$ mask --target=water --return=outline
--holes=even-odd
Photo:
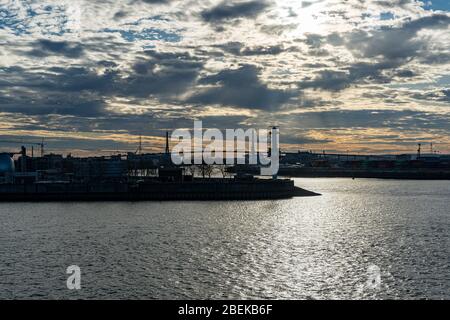
[[[446,181],[391,181],[356,179],[297,179],[295,184],[324,194],[320,197],[272,201],[234,202],[84,203],[0,204],[0,298],[67,299],[91,298],[110,299],[226,299],[230,298],[281,299],[450,299],[450,183]],[[82,273],[80,291],[69,291],[66,286],[66,268],[70,265],[79,265]]]

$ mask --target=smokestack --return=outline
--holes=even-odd
[[[169,133],[170,132],[166,131],[166,143],[165,150],[165,154],[169,154],[170,153],[169,140]]]

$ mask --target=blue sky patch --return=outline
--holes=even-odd
[[[426,2],[424,6],[425,9],[438,10],[446,11],[450,11],[450,1],[448,0],[431,0],[433,1]]]
[[[169,32],[155,28],[149,28],[138,31],[126,30],[110,29],[108,28],[103,30],[104,32],[115,33],[119,33],[123,39],[129,42],[133,42],[141,40],[163,41],[170,42],[178,42],[181,40],[181,36],[175,33]]]
[[[20,18],[17,10],[13,10],[0,8],[0,29],[10,30],[12,34],[19,36],[25,34],[30,34],[30,30],[33,26],[33,24],[39,28],[42,35],[53,35],[62,36],[67,30],[66,26],[68,22],[68,18],[65,14],[64,8],[59,7],[45,6],[40,12],[28,7],[26,9],[26,17]],[[51,24],[46,22],[46,18],[54,12],[57,12],[58,24]]]
[[[27,33],[26,26],[22,20],[18,18],[17,14],[9,10],[0,8],[0,29],[8,29],[12,31],[15,35],[19,35]]]
[[[395,17],[393,13],[389,12],[382,12],[384,13],[380,13],[380,20],[393,20]]]

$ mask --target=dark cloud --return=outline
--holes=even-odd
[[[417,1],[415,0],[377,0],[372,2],[375,4],[383,7],[390,8],[405,7],[406,5],[413,4]]]
[[[59,55],[63,56],[67,58],[79,58],[84,55],[84,50],[81,44],[77,43],[72,43],[65,41],[54,41],[43,39],[36,41],[33,45],[34,48],[30,51],[25,54],[36,57],[44,57],[52,55]]]
[[[450,120],[449,115],[443,114],[429,113],[411,110],[403,110],[399,111],[395,110],[329,110],[331,111],[312,112],[308,112],[290,116],[290,127],[294,126],[303,129],[350,129],[387,128],[392,128],[410,130],[424,128],[440,130],[448,130],[448,124]]]
[[[199,84],[212,86],[192,96],[187,102],[192,103],[213,105],[217,104],[225,106],[230,106],[259,109],[274,110],[286,103],[296,95],[292,92],[278,89],[271,89],[259,79],[259,74],[260,70],[254,65],[242,65],[240,68],[232,70],[224,70],[214,75],[208,76],[200,79]]]
[[[119,11],[115,13],[113,17],[113,19],[118,20],[119,20],[129,15],[128,14],[128,13],[124,11]]]
[[[46,115],[50,114],[67,115],[72,115],[82,117],[97,117],[106,114],[105,106],[106,106],[103,96],[106,92],[109,92],[114,89],[114,79],[117,75],[106,73],[101,76],[86,68],[77,67],[61,68],[54,67],[50,68],[46,71],[36,72],[31,72],[25,69],[17,67],[0,70],[0,111],[4,112],[28,115]]]
[[[395,68],[400,65],[397,61],[387,62],[371,63],[359,62],[339,70],[329,69],[331,70],[321,70],[316,73],[318,75],[313,79],[306,79],[299,84],[300,88],[307,88],[320,89],[334,91],[339,91],[349,87],[353,84],[362,83],[389,83],[393,78],[383,73],[383,72],[390,69]]]
[[[203,116],[197,119],[202,121],[204,128],[217,128],[222,130],[228,128],[235,128],[237,127],[245,129],[249,128],[247,123],[248,117],[243,115],[228,115],[224,116],[220,115],[216,115],[212,116]],[[191,127],[192,123],[188,125]]]
[[[173,1],[174,0],[135,0],[132,2],[140,2],[150,4],[167,4]]]
[[[412,71],[410,70],[400,70],[396,72],[396,76],[402,78],[411,78],[417,75]]]
[[[351,82],[350,78],[348,73],[343,71],[329,70],[322,70],[317,73],[317,77],[311,80],[306,79],[306,80],[300,83],[300,87],[305,89],[308,88],[321,89],[334,91],[338,91],[347,88]]]
[[[270,55],[278,55],[284,51],[284,47],[281,45],[266,46],[262,46],[246,47],[243,43],[239,42],[228,42],[228,43],[216,46],[224,51],[232,54],[238,56],[247,56]]]
[[[450,63],[450,53],[444,52],[430,52],[425,55],[425,56],[420,58],[420,63],[429,65],[440,64],[445,64]]]
[[[402,27],[390,28],[384,28],[375,32],[358,31],[342,35],[334,33],[326,37],[313,34],[307,35],[305,43],[317,51],[328,40],[334,45],[344,45],[352,51],[358,59],[372,59],[374,62],[358,62],[337,69],[323,70],[318,71],[313,79],[306,79],[300,84],[300,88],[309,88],[338,91],[349,87],[353,84],[368,83],[389,83],[396,77],[406,78],[415,76],[414,72],[402,67],[416,58],[424,59],[428,58],[437,62],[438,57],[432,58],[427,48],[428,43],[426,39],[422,39],[417,37],[419,31],[425,29],[446,29],[450,24],[450,16],[439,14],[406,22]],[[445,60],[446,56],[440,56],[441,60]]]
[[[61,150],[73,153],[79,150],[86,150],[95,151],[97,155],[101,150],[109,150],[113,151],[118,150],[124,150],[135,151],[135,144],[116,141],[110,139],[98,140],[74,138],[75,137],[66,136],[68,137],[45,137],[46,148],[46,152],[61,152]],[[0,148],[4,148],[7,150],[15,149],[17,146],[24,145],[28,148],[30,154],[31,145],[20,141],[40,143],[42,136],[34,135],[22,135],[19,137],[14,135],[2,134],[1,137],[0,144]],[[36,130],[43,129],[39,127],[35,128],[33,125],[26,125],[19,126],[18,130]],[[17,145],[9,143],[2,143],[1,141],[17,141]],[[34,153],[35,155],[39,153],[35,146]]]
[[[0,98],[0,112],[14,113],[34,116],[39,115],[48,115],[52,114],[63,115],[71,115],[79,117],[97,117],[105,114],[105,104],[103,100],[88,95],[76,94],[65,94],[59,93],[27,91],[28,92],[15,92],[14,96]]]
[[[411,96],[412,98],[420,100],[436,101],[441,102],[446,102],[450,103],[450,89],[440,89],[436,90],[432,90],[421,92],[414,92]]]
[[[6,69],[1,72],[2,78],[0,82],[0,88],[11,88],[20,87],[28,91],[32,90],[62,92],[79,92],[84,90],[92,92],[101,93],[111,92],[116,88],[115,83],[118,78],[118,72],[111,70],[99,75],[93,69],[86,67],[51,67],[44,71],[34,72],[15,67]]]
[[[95,123],[99,123],[100,119],[107,117],[106,123],[112,124],[111,117],[120,112],[109,109],[107,101],[113,97],[121,97],[128,100],[137,99],[137,104],[150,96],[156,96],[161,100],[169,100],[174,103],[178,101],[176,96],[189,90],[194,86],[199,74],[203,67],[203,61],[186,53],[166,53],[154,51],[145,51],[136,61],[130,70],[120,70],[115,62],[103,60],[81,66],[51,67],[37,71],[20,67],[0,68],[0,112],[20,114],[31,116],[42,116],[49,115],[72,116],[80,119],[87,118],[96,118]],[[124,123],[116,128],[106,125],[109,129],[116,130],[120,127],[127,127],[129,122],[136,125],[137,121],[129,116],[125,116],[119,119]],[[62,131],[62,124],[75,130],[73,118],[69,124],[62,118],[59,125],[54,124],[53,128],[58,128]],[[94,130],[90,127],[82,128],[78,126],[80,132]],[[174,124],[179,123],[177,119],[170,119]],[[136,126],[137,130],[141,130],[140,126]],[[169,120],[168,113],[164,111]]]
[[[301,145],[308,144],[323,144],[333,142],[333,140],[329,139],[317,139],[313,138],[303,135],[298,134],[298,132],[293,132],[288,130],[284,130],[283,132],[283,136],[281,138],[280,143],[285,144]]]
[[[358,31],[353,33],[346,37],[346,46],[355,53],[365,58],[403,59],[412,58],[418,56],[419,51],[427,49],[427,40],[415,38],[419,31],[425,29],[446,29],[450,24],[450,17],[443,14],[436,14],[434,15],[425,17],[410,21],[397,28],[382,28],[381,30],[373,32]]]
[[[302,1],[301,4],[302,8],[306,8],[314,4],[314,2],[308,1]]]
[[[210,9],[204,10],[201,14],[202,19],[206,22],[215,24],[226,20],[230,20],[238,18],[255,18],[265,10],[270,5],[264,0],[255,0],[251,1],[237,3],[232,3],[229,1],[224,1],[218,5]]]
[[[124,89],[122,94],[142,97],[146,97],[152,94],[158,94],[170,96],[183,93],[193,85],[198,77],[203,67],[203,62],[199,59],[187,53],[163,53],[155,51],[146,51],[146,57],[137,62],[133,66],[134,74],[131,74],[123,83]]]
[[[302,66],[306,68],[316,69],[329,67],[329,65],[322,63],[304,63]]]
[[[22,87],[28,90],[34,90],[54,92],[88,92],[99,97],[108,96],[138,97],[143,98],[153,95],[168,97],[175,96],[188,90],[195,82],[203,66],[203,61],[186,53],[164,53],[153,51],[146,51],[133,65],[130,72],[118,69],[115,62],[102,60],[91,67],[70,66],[66,67],[51,67],[46,70],[38,72],[31,72],[18,68],[11,68],[3,72],[4,76],[0,80],[0,87]],[[100,74],[97,69],[97,65],[105,68]]]

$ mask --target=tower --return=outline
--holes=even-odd
[[[272,176],[273,179],[277,179],[277,177],[279,166],[279,158],[280,154],[279,143],[279,128],[275,126],[273,126],[271,132],[271,156],[270,154],[271,160],[271,167],[273,171]]]
[[[142,137],[140,134],[139,139],[139,143],[138,148],[136,152],[136,154],[142,154]]]
[[[170,153],[169,140],[169,133],[170,132],[166,131],[166,139],[165,150],[165,154],[169,154]]]

